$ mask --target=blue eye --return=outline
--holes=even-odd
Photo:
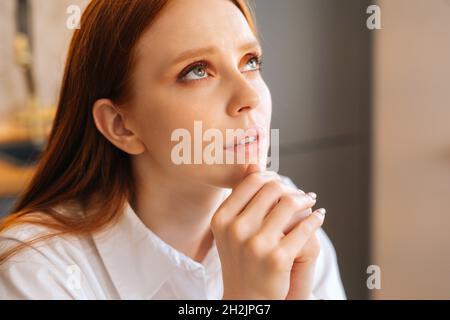
[[[206,69],[208,65],[204,62],[201,62],[189,67],[188,67],[187,71],[183,72],[182,73],[181,80],[200,80],[208,76]]]
[[[178,81],[193,81],[200,80],[208,78],[208,74],[207,69],[210,65],[205,61],[201,61],[190,65],[183,70],[178,77]],[[250,71],[256,71],[261,70],[262,61],[262,57],[254,54],[249,60],[246,65],[246,67],[243,71],[245,72]]]
[[[262,61],[261,57],[257,56],[253,56],[248,62],[248,63],[246,64],[250,66],[250,70],[246,70],[249,71],[256,71],[261,69]]]

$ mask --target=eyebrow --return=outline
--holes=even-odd
[[[175,58],[172,62],[173,64],[177,64],[183,61],[192,57],[199,56],[205,54],[211,54],[218,51],[220,49],[216,46],[207,46],[209,47],[205,47],[190,49],[183,52]],[[256,48],[259,50],[262,50],[261,46],[258,41],[250,41],[241,45],[239,48],[240,51],[243,51],[251,49]]]

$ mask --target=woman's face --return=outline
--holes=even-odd
[[[241,11],[229,0],[171,0],[138,42],[136,49],[136,59],[131,80],[132,97],[125,107],[126,123],[145,145],[145,152],[133,156],[133,161],[139,163],[138,167],[143,168],[147,164],[181,178],[219,187],[230,187],[241,180],[248,165],[244,163],[237,164],[190,164],[175,165],[171,150],[180,142],[171,140],[172,133],[178,129],[186,129],[190,132],[192,151],[190,160],[194,163],[194,122],[201,121],[202,133],[209,129],[218,129],[222,134],[224,147],[234,142],[226,134],[226,129],[247,129],[251,127],[258,126],[268,132],[270,127],[271,111],[271,96],[259,70],[258,59],[261,54],[261,49],[256,38]],[[264,150],[264,156],[259,161],[265,163],[269,137],[255,144]],[[229,153],[243,152],[241,147],[241,151],[223,150],[224,156]],[[200,141],[204,148],[212,142]]]

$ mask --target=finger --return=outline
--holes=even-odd
[[[275,236],[282,236],[287,227],[294,217],[296,215],[309,209],[316,203],[315,199],[308,195],[303,195],[299,193],[296,195],[286,195],[282,196],[280,200],[273,208],[268,214],[262,225],[260,233],[269,237],[272,235]]]
[[[299,212],[295,213],[293,217],[286,228],[283,231],[283,236],[290,232],[297,224],[307,217],[312,213],[312,208],[307,208],[309,209]],[[317,201],[317,194],[313,192],[309,192],[308,194],[309,196]],[[305,194],[302,190],[298,190],[303,194]]]
[[[292,219],[288,222],[288,224],[282,232],[284,234],[281,236],[285,236],[287,234],[299,223],[307,217],[312,213],[312,208],[310,208],[308,209],[303,211],[297,212],[293,215]]]
[[[317,210],[316,210],[309,216],[301,222],[290,232],[286,236],[280,240],[280,247],[284,249],[289,255],[291,257],[295,258],[301,251],[304,246],[310,238],[322,225],[324,221],[325,217],[326,210],[322,208]]]
[[[247,175],[244,179],[231,193],[227,198],[221,205],[218,210],[224,220],[228,220],[241,213],[249,202],[264,185],[266,182],[273,180],[282,180],[277,173],[271,172],[265,171],[267,172],[254,172]]]
[[[246,220],[246,223],[252,225],[252,229],[259,230],[265,217],[284,195],[293,195],[301,196],[300,191],[285,184],[281,181],[273,180],[264,184],[264,185],[255,195],[245,207],[240,215],[242,219]]]

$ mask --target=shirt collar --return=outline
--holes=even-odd
[[[93,234],[93,240],[109,274],[119,294],[122,299],[148,299],[152,297],[177,269],[192,271],[206,267],[212,272],[216,272],[221,268],[215,240],[212,247],[203,261],[203,265],[186,256],[166,243],[143,224],[130,205],[126,203],[123,213],[115,223],[101,231]],[[229,195],[231,190],[226,188],[225,197]]]

